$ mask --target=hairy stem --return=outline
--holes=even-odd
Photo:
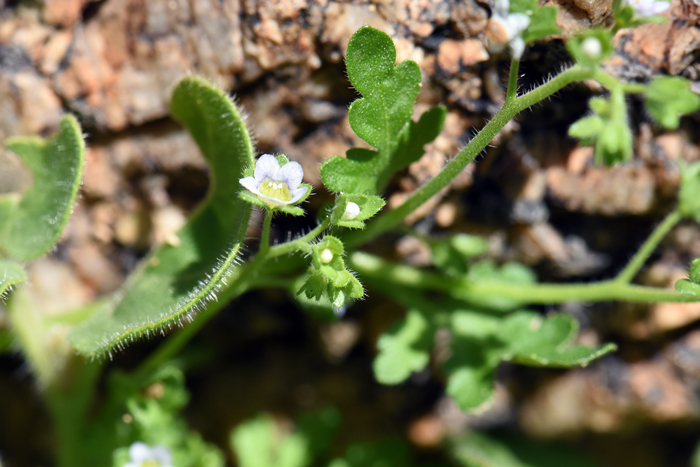
[[[470,142],[455,158],[450,161],[438,175],[417,190],[399,207],[380,216],[368,224],[365,230],[347,235],[344,239],[347,248],[353,248],[395,227],[407,216],[446,186],[489,144],[500,130],[518,113],[550,96],[572,82],[593,78],[597,71],[575,65],[554,78],[522,96],[508,100],[493,118]]]
[[[478,281],[468,280],[464,277],[448,278],[443,275],[403,265],[397,265],[385,262],[380,258],[363,252],[355,252],[349,258],[349,264],[361,275],[372,278],[373,282],[386,283],[409,288],[444,292],[456,299],[470,301],[481,301],[496,297],[500,299],[508,299],[525,304],[555,304],[575,301],[594,302],[604,301],[657,302],[700,302],[700,297],[681,293],[672,290],[632,285],[613,280],[590,283],[568,284],[547,283],[535,284],[523,284],[501,281]]]

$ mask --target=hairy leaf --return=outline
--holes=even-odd
[[[24,270],[20,265],[12,261],[0,259],[0,297],[4,297],[5,293],[13,287],[25,281],[26,277]]]
[[[37,258],[48,252],[58,240],[71,212],[82,179],[84,160],[84,143],[80,126],[73,116],[67,114],[61,121],[59,131],[48,140],[37,137],[15,137],[7,139],[5,143],[8,149],[17,154],[33,173],[34,184],[14,208],[4,224],[2,243],[6,251],[14,258],[25,261]],[[6,200],[2,215],[6,214],[12,202]]]
[[[414,103],[420,88],[421,73],[417,64],[409,59],[395,66],[396,50],[391,38],[382,32],[367,26],[358,30],[349,41],[346,60],[349,80],[363,96],[351,104],[349,111],[350,124],[354,132],[378,151],[353,147],[348,151],[345,159],[337,155],[325,162],[321,168],[321,175],[325,185],[333,192],[368,194],[379,194],[395,171],[419,159],[423,154],[423,146],[433,140],[442,129],[446,112],[445,107],[437,107],[425,112],[418,122],[411,121]]]
[[[174,117],[187,127],[209,163],[212,177],[207,201],[177,234],[178,244],[164,244],[145,258],[115,297],[114,301],[73,330],[68,338],[80,353],[91,355],[101,354],[134,338],[191,319],[197,310],[213,299],[235,267],[236,260],[250,215],[250,204],[239,198],[237,192],[241,189],[238,180],[243,177],[245,167],[253,166],[253,149],[250,137],[238,109],[223,92],[201,78],[187,76],[176,88],[172,97],[171,110]]]

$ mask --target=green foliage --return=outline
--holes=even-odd
[[[696,162],[688,166],[680,161],[679,166],[681,173],[681,182],[678,197],[678,211],[685,217],[700,221],[700,162]]]
[[[552,6],[539,7],[537,0],[512,0],[510,4],[510,13],[524,13],[530,17],[530,23],[527,28],[521,35],[526,44],[532,41],[544,38],[559,33],[560,30],[556,23],[557,8]]]
[[[519,437],[492,437],[475,431],[471,431],[454,442],[451,448],[453,455],[458,462],[467,467],[596,467],[586,457],[581,454],[557,444],[551,443],[537,442]]]
[[[488,251],[489,246],[487,241],[483,238],[479,236],[464,234],[456,234],[444,239],[430,241],[430,245],[434,264],[448,275],[455,277],[465,274],[468,270],[468,259],[478,256]]]
[[[128,449],[131,444],[138,441],[151,446],[161,445],[169,450],[173,458],[173,465],[180,467],[224,467],[223,454],[215,447],[205,442],[199,434],[189,431],[186,422],[180,413],[186,404],[189,398],[184,385],[184,376],[181,371],[171,366],[166,366],[159,371],[143,391],[137,391],[126,399],[127,412],[130,417],[128,423],[124,421],[124,417],[117,423],[119,436],[124,445],[113,452],[113,467],[123,467],[129,460]]]
[[[535,273],[529,268],[523,264],[512,262],[508,262],[499,266],[488,260],[477,262],[471,265],[466,276],[467,282],[476,283],[481,282],[523,284],[535,284],[537,280]],[[511,311],[521,305],[521,303],[507,298],[493,295],[494,296],[476,298],[470,297],[466,289],[465,299],[472,304],[478,307],[493,310]]]
[[[201,78],[187,76],[174,90],[171,105],[172,115],[188,128],[210,165],[211,187],[206,202],[178,233],[179,245],[165,244],[145,258],[114,298],[110,306],[106,306],[72,331],[68,338],[79,352],[88,355],[99,355],[138,337],[192,318],[195,312],[215,297],[233,271],[250,214],[250,205],[238,197],[239,183],[245,168],[253,165],[253,149],[250,137],[239,111],[223,92]]]
[[[614,51],[614,47],[612,41],[612,33],[606,29],[600,28],[593,28],[569,39],[566,43],[567,50],[574,59],[578,63],[590,66],[596,66],[611,56]]]
[[[681,77],[663,76],[653,78],[647,87],[644,95],[646,107],[649,113],[656,122],[665,128],[672,129],[678,128],[680,121],[680,117],[694,112],[700,109],[700,97],[690,89],[690,82],[686,79]]]
[[[418,309],[410,309],[404,319],[394,324],[391,329],[383,334],[379,339],[377,345],[379,351],[373,365],[375,377],[381,384],[397,384],[403,382],[414,372],[422,370],[429,362],[435,329],[431,322]]]
[[[343,194],[338,197],[331,212],[331,224],[349,228],[365,228],[364,221],[372,217],[384,207],[385,201],[381,198],[377,196],[358,194]],[[354,203],[360,212],[355,215],[352,209],[348,210],[349,203]]]
[[[417,64],[409,59],[396,66],[396,50],[392,40],[384,33],[368,26],[358,29],[349,42],[346,58],[348,77],[353,85],[364,97],[352,102],[349,111],[350,125],[357,135],[378,151],[354,147],[348,151],[345,158],[336,155],[321,166],[321,176],[326,187],[333,192],[355,194],[380,194],[392,175],[401,168],[419,159],[423,153],[423,146],[435,139],[443,127],[446,111],[445,107],[437,107],[425,112],[417,122],[412,122],[413,106],[420,88],[421,74]]]
[[[15,206],[11,198],[5,198],[0,203],[0,216],[5,217],[0,224],[1,243],[3,249],[16,259],[24,261],[37,258],[48,252],[58,240],[71,212],[82,179],[84,160],[84,143],[80,126],[74,117],[67,115],[61,121],[59,131],[48,140],[37,137],[13,137],[5,141],[6,147],[18,155],[33,174],[34,182],[33,186]]]
[[[9,260],[0,259],[0,298],[5,296],[6,292],[12,289],[13,286],[20,284],[26,280],[26,276],[22,267],[18,264]]]
[[[411,453],[408,447],[405,443],[395,439],[386,439],[376,442],[356,443],[349,446],[344,457],[333,460],[328,467],[409,467],[414,465],[411,458]]]
[[[318,301],[325,297],[329,300],[333,307],[338,308],[342,307],[348,299],[358,299],[364,295],[363,287],[351,272],[347,270],[343,257],[344,247],[342,243],[338,238],[331,236],[325,236],[320,242],[312,247],[312,265],[309,269],[309,275],[297,294],[304,294],[307,299]]]
[[[622,88],[617,88],[612,91],[610,100],[599,98],[592,98],[589,103],[595,115],[583,117],[572,125],[569,129],[569,135],[580,139],[582,144],[595,145],[594,159],[596,163],[610,165],[628,160],[632,156],[633,136],[629,125],[626,105]]]
[[[530,366],[555,367],[562,368],[585,365],[597,358],[614,350],[612,343],[596,349],[585,346],[571,345],[578,331],[578,323],[570,315],[556,314],[544,318],[536,312],[519,311],[503,317],[465,310],[453,313],[451,327],[453,333],[452,344],[452,355],[445,364],[445,369],[449,376],[447,391],[463,410],[477,409],[491,400],[493,392],[494,373],[500,361],[508,361]]]
[[[240,467],[305,467],[326,453],[334,439],[341,421],[340,413],[334,408],[326,408],[317,412],[306,414],[301,417],[296,431],[289,433],[282,433],[272,417],[268,415],[262,415],[246,421],[240,425],[231,433],[230,440],[232,448],[235,453]]]

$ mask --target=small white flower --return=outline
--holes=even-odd
[[[346,206],[345,211],[340,219],[346,221],[354,220],[360,213],[360,208],[357,203],[352,202],[348,202]]]
[[[326,248],[321,252],[320,259],[322,263],[326,264],[330,263],[333,259],[333,253],[330,249]]]
[[[626,3],[633,8],[636,14],[641,17],[650,17],[661,13],[670,7],[670,2],[659,0],[626,0]]]
[[[309,189],[308,185],[300,187],[303,177],[303,170],[300,164],[296,162],[289,162],[281,167],[275,157],[269,154],[264,154],[257,161],[254,170],[254,177],[246,177],[239,180],[242,186],[258,196],[264,202],[273,208],[277,206],[294,204],[304,197]]]
[[[509,13],[509,0],[496,0],[495,3],[493,13],[486,27],[485,34],[489,42],[489,48],[495,52],[501,52],[507,43],[510,47],[513,59],[520,60],[525,49],[525,43],[521,36],[530,24],[530,17],[523,13]]]
[[[162,446],[158,445],[151,447],[142,442],[135,442],[129,447],[130,462],[123,467],[172,467],[172,457],[168,449]]]
[[[584,54],[591,59],[595,59],[599,57],[602,53],[602,45],[600,41],[597,37],[590,36],[581,41],[581,49]]]

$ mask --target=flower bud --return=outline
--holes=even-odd
[[[348,202],[346,206],[345,211],[341,218],[342,220],[347,221],[354,220],[360,213],[360,208],[357,203],[352,202]]]
[[[322,263],[326,264],[330,263],[333,259],[334,256],[332,251],[330,249],[326,248],[321,252],[320,259]]]
[[[599,39],[593,36],[589,36],[584,39],[581,43],[581,50],[585,55],[591,59],[597,59],[601,56],[603,49],[602,45]]]

